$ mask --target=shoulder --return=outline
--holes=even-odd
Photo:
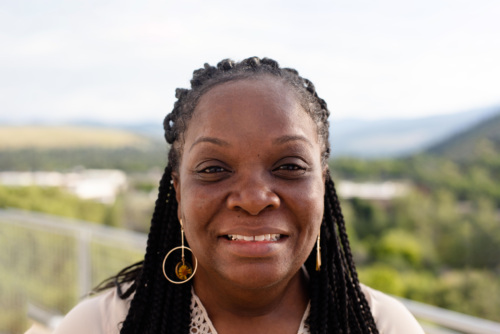
[[[131,298],[123,300],[119,298],[116,289],[110,289],[98,295],[87,299],[81,302],[77,305],[68,313],[57,327],[54,334],[85,334],[89,333],[102,334],[118,334],[122,323],[125,319],[129,308]]]
[[[387,295],[379,291],[361,284],[362,290],[366,297],[378,329],[381,334],[396,334],[400,333],[413,334],[424,334],[424,331],[416,320],[403,304],[394,298]]]

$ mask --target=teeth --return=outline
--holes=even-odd
[[[252,236],[236,235],[228,235],[228,238],[232,241],[236,241],[240,240],[247,241],[257,241],[255,242],[262,241],[278,241],[280,238],[280,234],[268,234]]]
[[[260,236],[255,236],[254,239],[256,241],[264,241],[265,239],[265,235],[258,235]]]

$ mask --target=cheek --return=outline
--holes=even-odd
[[[182,216],[190,220],[202,221],[210,219],[214,212],[220,208],[220,202],[222,197],[217,189],[206,187],[187,184],[186,186],[181,189],[183,199],[179,205],[179,210]]]
[[[311,231],[315,238],[319,232],[321,223],[322,223],[324,212],[324,207],[323,203],[322,198],[320,200],[312,201],[309,208],[308,212],[309,216],[308,215],[309,221],[310,223],[308,227]]]
[[[182,200],[179,204],[179,212],[184,222],[186,239],[194,252],[197,248],[210,247],[210,239],[214,237],[214,233],[212,228],[215,217],[221,210],[221,197],[216,189],[212,189],[208,190],[207,187],[197,186],[195,184],[185,183],[181,190]]]
[[[292,204],[296,212],[295,214],[299,217],[300,221],[307,224],[304,228],[314,230],[316,234],[323,218],[324,210],[324,187],[322,182],[315,182],[307,187],[296,187],[289,198],[294,204]]]

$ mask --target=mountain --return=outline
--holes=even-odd
[[[104,169],[119,169],[129,172],[141,172],[148,171],[154,168],[162,168],[166,165],[167,145],[158,139],[117,128],[102,126],[92,126],[88,124],[84,126],[64,125],[52,126],[45,125],[15,126],[0,126],[0,171],[31,171],[35,170],[52,171],[70,171],[77,167]]]
[[[395,157],[408,155],[423,151],[428,148],[487,119],[493,115],[500,112],[500,107],[486,108],[457,113],[412,119],[392,119],[373,121],[347,120],[337,120],[330,121],[330,140],[333,157],[344,156],[366,158]]]
[[[488,118],[493,114],[500,111],[500,107],[481,108],[463,112],[413,119],[388,119],[371,121],[352,119],[330,120],[330,141],[333,157],[344,156],[366,158],[395,157],[410,155],[417,152],[423,151],[427,148],[440,142]],[[163,129],[162,124],[148,123],[129,124],[120,126],[122,129],[161,140],[163,140]]]
[[[129,123],[118,123],[112,124],[95,121],[84,120],[82,121],[75,121],[70,124],[78,127],[82,126],[96,128],[102,128],[106,129],[113,128],[122,130],[133,133],[150,138],[155,140],[164,141],[164,134],[163,125],[161,121],[157,122],[153,122]]]
[[[333,158],[343,156],[365,158],[400,157],[425,151],[428,147],[433,147],[457,134],[469,129],[500,112],[500,107],[478,109],[465,112],[412,119],[389,119],[373,121],[367,121],[352,119],[330,120],[330,140]],[[166,147],[163,137],[163,130],[161,122],[151,122],[124,124],[110,124],[94,121],[78,121],[65,126],[50,126],[46,124],[27,126],[18,125],[14,126],[0,125],[0,150],[18,147],[40,147],[44,144],[46,148],[99,147],[117,148],[124,147],[134,147],[139,149],[152,145],[163,149]]]
[[[62,149],[85,148],[101,148],[116,149],[128,147],[137,148],[148,148],[151,144],[151,138],[128,131],[120,129],[90,126],[49,126],[45,125],[5,126],[0,126],[0,150],[10,150],[31,148],[38,149]]]
[[[437,155],[456,160],[470,160],[485,155],[499,154],[500,150],[500,112],[470,128],[458,133],[443,141],[427,149],[426,153],[433,155]]]

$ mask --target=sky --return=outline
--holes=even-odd
[[[320,96],[327,101],[333,117],[338,119],[353,118],[368,120],[391,118],[411,118],[464,111],[500,105],[500,0],[307,0],[256,0],[252,1],[206,0],[161,1],[75,0],[0,0],[0,122],[17,123],[43,122],[60,123],[84,120],[113,123],[159,122],[172,109],[176,87],[188,87],[192,72],[207,62],[213,65],[225,58],[240,60],[250,56],[271,57],[283,66],[295,68],[314,83]]]

